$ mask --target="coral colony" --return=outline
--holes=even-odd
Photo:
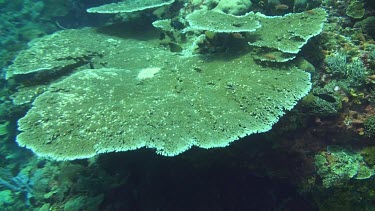
[[[0,138],[3,142],[0,146],[0,210],[274,210],[293,210],[297,207],[308,210],[374,210],[375,131],[375,3],[371,0],[127,0],[119,1],[55,0],[0,0],[0,60],[2,77],[0,81]]]

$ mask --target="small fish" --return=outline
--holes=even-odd
[[[275,10],[285,11],[286,10],[290,7],[289,6],[284,4],[279,4],[275,5]]]
[[[371,75],[367,77],[370,79],[371,80],[375,80],[375,75]]]
[[[238,39],[242,39],[245,38],[241,35],[243,34],[238,33],[234,33],[232,34],[233,38]]]
[[[316,96],[323,100],[324,100],[331,103],[335,103],[336,101],[336,99],[332,96],[328,94],[317,94]]]
[[[261,56],[268,60],[273,61],[275,61],[277,58],[277,56],[272,53],[268,53],[264,54]]]
[[[309,10],[305,11],[305,13],[312,15],[316,14],[314,10]]]

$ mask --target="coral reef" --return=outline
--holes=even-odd
[[[7,80],[0,78],[0,118],[0,210],[242,210],[373,210],[375,202],[374,176],[375,156],[373,133],[375,110],[375,87],[374,0],[232,0],[127,1],[111,4],[115,1],[65,0],[0,0],[0,64],[3,74],[8,71]],[[35,118],[20,137],[31,139],[33,130],[45,125],[43,142],[34,143],[52,147],[55,153],[66,152],[63,148],[86,153],[81,147],[89,141],[91,129],[98,129],[101,138],[90,153],[97,154],[123,133],[125,127],[118,128],[119,133],[110,133],[118,122],[135,123],[131,128],[141,127],[146,141],[141,143],[149,147],[123,153],[104,153],[89,159],[58,162],[34,156],[30,151],[18,146],[14,141],[18,133],[16,121],[28,113],[24,120]],[[233,123],[256,116],[270,131],[241,138],[227,147],[204,150],[195,147],[172,158],[156,155],[153,151],[173,150],[170,140],[158,137],[164,128],[174,128],[163,133],[170,137],[193,135],[192,144],[198,145],[197,136],[217,138],[212,134],[225,134],[225,144],[239,138],[233,132],[248,129]],[[86,109],[66,98],[73,96],[74,102],[85,102],[81,97],[89,94],[95,102],[103,100],[102,104],[95,106],[86,100]],[[301,79],[303,74],[303,94],[296,96],[294,76]],[[309,80],[303,70],[311,74],[312,89],[299,104],[295,104],[307,91]],[[137,93],[120,104],[115,100],[129,95],[129,86]],[[198,116],[204,119],[197,129],[191,130],[192,123]],[[83,26],[102,26],[97,28],[66,30]],[[120,144],[124,149],[135,145],[129,141]],[[71,140],[63,139],[66,134],[82,138]],[[272,99],[281,99],[285,93],[286,98],[271,106]],[[195,109],[199,114],[186,112],[186,107]],[[94,13],[104,8],[105,16]],[[157,82],[163,81],[152,89],[148,87]],[[66,125],[68,117],[76,120]],[[239,117],[226,118],[238,112]],[[188,18],[197,15],[197,22]],[[146,95],[150,101],[140,101]],[[88,121],[94,115],[98,114],[92,122]],[[95,95],[87,90],[97,90]],[[221,26],[216,32],[213,26]],[[29,146],[35,144],[28,140]]]
[[[231,54],[229,63],[220,59],[229,56],[226,52],[201,58],[185,54],[181,56],[154,46],[158,41],[154,38],[147,41],[133,41],[100,33],[93,29],[80,30],[65,30],[43,38],[30,45],[30,49],[21,52],[7,72],[7,79],[13,78],[21,82],[27,77],[28,81],[35,80],[36,85],[46,78],[59,80],[60,75],[75,71],[76,73],[57,83],[52,83],[49,89],[35,99],[32,109],[18,122],[20,133],[17,138],[17,143],[31,149],[39,155],[61,160],[70,160],[90,157],[105,152],[134,150],[141,147],[156,148],[159,154],[174,156],[194,146],[206,148],[227,146],[232,141],[250,134],[268,131],[275,122],[284,114],[284,110],[290,110],[310,89],[310,75],[297,69],[291,64],[270,67],[257,63],[249,57],[249,53]],[[255,31],[249,44],[260,49],[273,49],[285,53],[296,54],[307,41],[321,32],[323,23],[326,19],[326,12],[322,9],[315,9],[307,12],[276,17],[269,17],[259,14],[250,13],[241,17],[210,11],[196,11],[185,17],[191,26],[185,32],[208,29],[209,31],[230,33]],[[276,25],[285,27],[291,24],[296,24],[290,37],[283,29],[269,37],[268,31]],[[139,11],[126,2],[116,4],[103,5],[116,13],[117,6],[130,8],[129,12]],[[207,33],[198,36],[188,35],[188,43],[196,43],[201,36],[211,37]],[[168,22],[156,22],[155,25],[167,30],[166,33],[176,30],[165,26]],[[215,31],[214,22],[197,21],[207,19],[207,14],[223,29]],[[142,10],[148,8],[151,2],[147,1],[135,5]],[[83,116],[87,117],[72,122],[74,116]],[[102,116],[108,116],[104,123],[92,119],[102,119]],[[245,31],[234,31],[246,24]],[[96,70],[84,70],[85,65]],[[219,105],[223,102],[227,102],[227,108]],[[178,105],[171,111],[169,105]],[[119,49],[123,49],[121,54],[115,54]],[[48,48],[48,57],[43,56]],[[104,124],[112,127],[100,128]],[[76,151],[83,143],[85,147]],[[25,103],[34,96],[24,99]],[[152,6],[162,6],[153,2]],[[80,113],[71,112],[73,108]],[[144,95],[132,95],[139,92]],[[97,109],[92,109],[94,103]],[[78,84],[71,87],[71,83]],[[277,73],[278,77],[272,76]],[[101,84],[106,86],[93,85]]]

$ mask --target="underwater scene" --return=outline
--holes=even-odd
[[[0,0],[0,142],[0,210],[9,211],[224,211],[258,210],[273,211],[375,211],[375,0],[96,0]]]

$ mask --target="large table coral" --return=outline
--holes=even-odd
[[[102,13],[106,14],[115,13],[122,13],[126,12],[126,13],[145,10],[148,9],[159,7],[166,5],[172,4],[175,0],[136,0],[138,1],[132,0],[128,0],[126,1],[122,1],[117,3],[113,3],[107,4],[101,6],[90,8],[87,11],[90,13]]]
[[[81,43],[82,39],[71,39],[71,36],[65,36],[66,33],[62,32],[58,32],[51,35],[46,36],[41,39],[37,39],[29,43],[29,48],[20,52],[16,59],[12,62],[14,63],[8,67],[6,77],[8,79],[12,77],[17,78],[27,78],[37,74],[41,75],[45,73],[48,75],[53,73],[51,72],[57,73],[67,69],[71,69],[89,62],[90,59],[95,56],[99,56],[100,52],[90,50],[86,43]],[[100,42],[97,38],[97,34],[87,34],[86,40],[91,40],[91,44],[95,41]],[[69,31],[72,33],[79,31]],[[75,36],[79,37],[81,35],[77,34]]]
[[[270,130],[286,110],[290,110],[309,91],[311,86],[309,74],[290,65],[286,64],[281,67],[269,67],[258,64],[246,53],[183,57],[159,47],[155,38],[144,41],[130,38],[110,36],[90,29],[60,31],[66,38],[86,43],[91,50],[101,52],[101,56],[92,61],[93,69],[81,70],[59,82],[52,84],[50,88],[36,99],[26,116],[19,120],[20,133],[16,139],[19,144],[31,149],[37,154],[59,160],[70,160],[89,157],[106,152],[131,150],[142,147],[155,148],[161,155],[174,156],[194,146],[206,148],[227,146],[231,142],[247,135]],[[101,42],[86,39],[94,36],[101,36]],[[54,41],[49,38],[50,45],[54,45]],[[99,68],[102,64],[106,68]]]
[[[217,33],[223,33],[248,32],[247,36],[249,40],[248,44],[255,47],[259,47],[265,56],[256,56],[256,59],[264,61],[284,62],[295,58],[295,56],[308,41],[311,38],[321,33],[327,14],[324,9],[314,9],[300,13],[293,13],[282,16],[266,16],[262,14],[250,12],[242,16],[236,16],[219,12],[212,10],[203,10],[195,11],[187,16],[186,18],[190,26],[187,30],[205,30]]]

